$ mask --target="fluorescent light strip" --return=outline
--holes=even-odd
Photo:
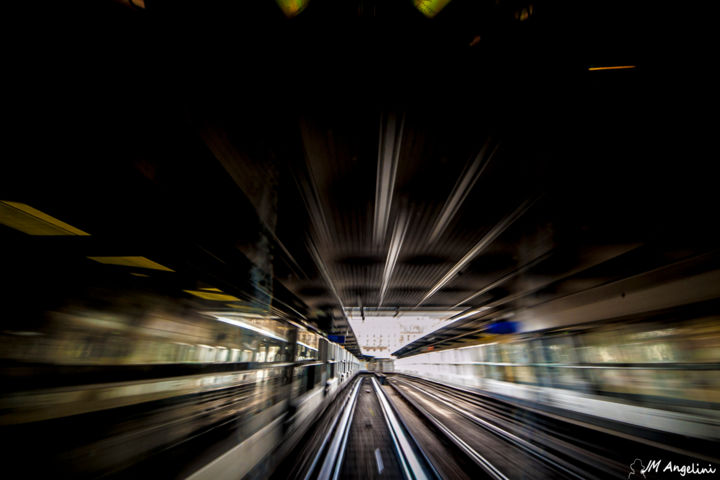
[[[149,259],[141,256],[87,256],[88,259],[104,264],[149,269],[173,272],[175,271]]]
[[[459,321],[467,318],[476,314],[481,313],[491,309],[488,307],[481,307],[462,314],[456,318],[450,318],[446,323],[442,323],[433,328],[424,334],[423,337],[427,336],[433,333],[447,328],[452,326]]]
[[[250,319],[271,320],[278,320],[287,321],[278,316],[273,315],[245,312],[223,311],[214,311],[210,312],[201,312],[209,316],[216,317],[221,316],[226,317],[228,316],[246,318]]]
[[[226,323],[242,328],[253,331],[267,337],[279,340],[285,342],[288,340],[272,333],[239,320],[232,319],[225,317],[216,317],[217,320]]]
[[[486,311],[490,309],[489,307],[479,307],[481,308],[474,309],[455,318],[451,318],[449,323],[442,325],[445,326],[449,325],[459,320],[464,319],[481,312]]]
[[[319,349],[310,346],[302,342],[298,341],[296,343],[305,347],[312,350],[316,351]]]
[[[228,294],[220,293],[216,293],[204,291],[190,290],[182,290],[185,292],[197,297],[205,300],[229,302],[234,301],[240,301],[240,299],[234,296]]]
[[[3,224],[27,234],[35,236],[90,236],[90,234],[79,229],[28,205],[23,203],[8,201],[0,201],[0,224]]]

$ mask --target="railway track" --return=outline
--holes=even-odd
[[[378,376],[363,374],[336,400],[340,403],[323,427],[322,441],[305,450],[310,453],[302,459],[302,474],[291,477],[304,480],[348,478],[432,479],[437,478],[460,480],[487,478],[495,480],[556,478],[561,479],[586,479],[627,478],[628,466],[621,454],[645,455],[652,446],[644,445],[637,439],[616,437],[610,432],[592,430],[584,426],[469,391],[413,377],[394,375],[378,380]]]
[[[487,477],[497,480],[516,478],[545,478],[592,479],[600,477],[549,452],[519,436],[484,419],[482,414],[469,408],[457,399],[440,392],[421,387],[409,381],[394,378],[388,381],[393,389],[431,424],[470,459]]]
[[[679,463],[690,463],[701,458],[716,464],[717,459],[642,438],[608,430],[511,404],[472,392],[414,377],[394,375],[387,381],[392,388],[451,441],[473,458],[477,466],[492,478],[502,478],[497,471],[509,478],[546,478],[549,474],[553,478],[626,478],[628,470],[628,455],[667,458]],[[500,445],[504,445],[505,457],[493,454],[494,450],[501,449]],[[518,463],[524,467],[518,470]]]
[[[343,405],[330,426],[305,475],[305,480],[317,479],[392,478],[415,480],[432,480],[440,477],[385,394],[374,376],[362,375],[350,388],[350,392],[343,400]]]

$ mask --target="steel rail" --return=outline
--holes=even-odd
[[[436,473],[433,469],[428,473],[425,466],[426,458],[419,457],[412,445],[415,441],[410,435],[405,433],[406,429],[393,410],[389,401],[374,376],[370,378],[379,401],[384,418],[391,436],[397,457],[400,462],[403,473],[406,478],[410,480],[429,480],[436,477]]]
[[[344,456],[346,443],[356,404],[359,389],[362,379],[358,379],[343,408],[342,412],[338,417],[337,427],[334,432],[334,435],[329,447],[320,471],[317,477],[320,480],[337,479]]]
[[[509,432],[497,426],[478,417],[472,413],[439,396],[421,389],[410,383],[401,380],[397,380],[401,383],[433,399],[438,401],[470,420],[477,425],[520,448],[526,452],[555,468],[575,478],[582,479],[588,478],[587,473],[581,474],[577,472],[578,468],[571,465],[556,456]]]
[[[343,402],[344,406],[340,410],[335,416],[330,427],[325,435],[309,468],[303,480],[311,480],[313,474],[323,453],[330,441],[331,437],[335,431],[338,423],[347,404],[350,400],[356,387],[362,380],[358,378],[355,382],[355,386],[351,387],[349,391],[345,396]]]
[[[510,480],[502,472],[489,461],[448,428],[431,413],[417,402],[411,398],[391,382],[390,385],[400,396],[419,412],[440,432],[461,451],[489,475],[493,480]]]

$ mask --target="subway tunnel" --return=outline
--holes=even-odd
[[[3,478],[369,479],[720,478],[720,240],[717,185],[710,128],[695,109],[707,104],[701,54],[686,34],[704,12],[648,2],[519,0],[80,0],[10,5],[5,98],[6,126],[0,179],[0,429]]]

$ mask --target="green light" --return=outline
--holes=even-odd
[[[415,7],[424,15],[429,18],[432,18],[438,14],[451,0],[414,0]]]
[[[283,11],[287,17],[292,17],[297,15],[305,9],[309,0],[276,0],[276,2]]]

